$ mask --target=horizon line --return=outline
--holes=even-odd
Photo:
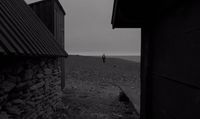
[[[140,53],[119,53],[121,54],[113,53],[105,53],[105,55],[110,56],[141,56]],[[103,52],[102,54],[98,53],[97,54],[91,53],[67,53],[70,55],[74,55],[87,56],[102,56]]]

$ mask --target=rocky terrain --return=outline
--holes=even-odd
[[[130,87],[134,88],[138,90],[138,95],[140,92],[140,81],[139,76],[140,64],[136,62],[129,61],[115,58],[107,58],[105,64],[103,63],[101,58],[99,57],[74,56],[69,56],[66,62],[66,86],[64,90],[63,97],[64,108],[58,109],[57,114],[52,118],[58,119],[56,118],[65,119],[138,119],[139,117],[135,110],[134,106],[132,106],[130,102],[126,102],[119,101],[119,97],[121,93],[120,88],[116,85],[121,85]]]

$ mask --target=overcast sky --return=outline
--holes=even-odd
[[[65,47],[66,51],[70,54],[79,54],[96,55],[100,55],[104,53],[108,55],[140,55],[141,32],[140,29],[112,29],[111,23],[111,19],[113,6],[113,0],[59,0],[66,12],[65,23]],[[37,1],[41,0],[24,0],[28,2],[26,3],[31,3]]]

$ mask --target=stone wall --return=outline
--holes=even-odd
[[[60,66],[57,59],[53,58],[24,58],[2,58],[4,59],[0,64],[0,119],[44,119],[48,119],[50,115],[54,112],[56,107],[61,101],[61,79],[60,81],[61,75]]]

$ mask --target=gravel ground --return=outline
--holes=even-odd
[[[67,70],[66,71],[66,86],[63,93],[63,99],[64,107],[57,109],[57,113],[53,115],[53,118],[58,119],[117,119],[138,119],[139,117],[135,111],[134,107],[128,102],[124,103],[124,102],[119,101],[119,96],[121,92],[119,88],[114,85],[117,84],[134,87],[140,89],[139,72],[139,63],[118,59],[113,58],[107,59],[105,64],[102,63],[101,58],[93,57],[74,56],[70,56],[67,60],[66,65]]]

